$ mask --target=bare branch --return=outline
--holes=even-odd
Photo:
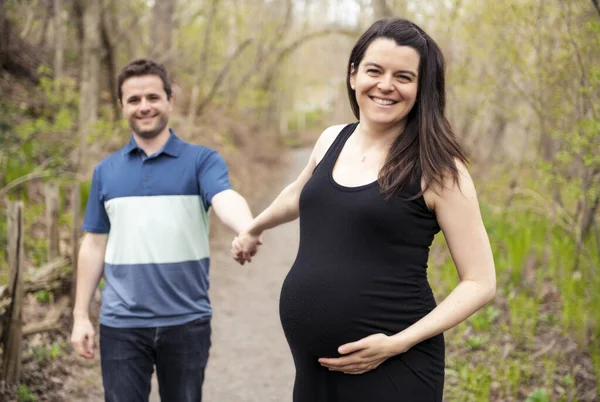
[[[32,6],[27,8],[27,16],[26,21],[22,30],[20,34],[18,35],[22,38],[25,38],[28,34],[32,26],[33,21],[35,16],[34,15],[34,11],[37,6],[38,1],[37,0],[31,5]],[[47,15],[45,16],[46,20],[47,20]],[[46,11],[47,13],[47,9],[46,7]]]
[[[31,323],[23,327],[23,336],[29,336],[38,333],[53,331],[61,329],[60,320],[62,315],[68,311],[69,303],[69,298],[63,295],[55,305],[53,305],[46,315],[44,321]]]
[[[583,104],[581,114],[584,115],[588,109],[593,109],[591,102],[588,102],[588,98],[585,94],[585,90],[583,90],[587,87],[586,76],[586,70],[584,61],[579,48],[574,38],[572,27],[572,14],[570,6],[566,6],[568,8],[565,10],[566,16],[566,25],[568,37],[568,40],[575,54],[580,77],[579,78],[579,83],[583,91],[581,91]],[[565,5],[563,3],[563,8]]]
[[[51,160],[48,159],[45,161],[33,171],[12,181],[0,189],[0,200],[3,200],[5,195],[10,191],[16,187],[27,182],[39,179],[50,177],[65,177],[73,179],[76,178],[76,175],[72,173],[67,173],[57,174],[56,172],[45,170]]]
[[[287,0],[286,5],[286,13],[284,18],[281,22],[276,28],[274,36],[275,40],[280,40],[285,34],[285,33],[289,32],[289,27],[292,23],[292,15],[293,7],[292,0]],[[273,41],[267,52],[267,54],[271,52],[277,42]]]
[[[252,39],[247,39],[243,42],[242,42],[228,60],[224,67],[221,70],[217,78],[214,82],[209,92],[205,98],[201,101],[196,111],[196,115],[200,115],[208,104],[211,102],[214,97],[236,58],[239,57],[246,48],[252,41]]]
[[[210,44],[212,28],[217,10],[217,7],[219,0],[212,0],[211,6],[208,17],[207,22],[205,29],[205,34],[203,44],[203,48],[200,57],[200,64],[199,69],[201,76],[205,75],[208,63],[208,56]]]
[[[276,72],[282,62],[294,51],[302,45],[310,40],[325,36],[332,34],[340,34],[354,38],[361,34],[360,32],[351,29],[336,27],[331,27],[309,33],[297,39],[280,50],[268,69],[263,80],[262,86],[264,89],[268,89],[272,82]]]

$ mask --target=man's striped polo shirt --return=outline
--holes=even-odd
[[[230,188],[227,165],[215,150],[183,142],[171,131],[170,137],[161,151],[148,156],[137,146],[133,136],[124,148],[106,158],[95,168],[83,226],[83,231],[109,234],[104,266],[105,284],[99,323],[107,326],[125,328],[171,326],[183,324],[199,318],[212,316],[208,294],[209,282],[209,225],[208,212],[213,195]]]

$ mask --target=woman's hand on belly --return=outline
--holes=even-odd
[[[338,352],[344,356],[337,358],[319,358],[318,360],[321,365],[332,371],[339,371],[348,374],[362,374],[376,368],[389,358],[399,353],[398,347],[389,336],[379,333],[364,338],[358,341],[345,344],[338,348]],[[399,351],[404,352],[405,350]]]

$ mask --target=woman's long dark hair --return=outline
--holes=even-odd
[[[408,46],[416,50],[420,56],[417,97],[414,106],[407,116],[405,128],[391,146],[386,161],[379,174],[379,181],[382,193],[386,199],[397,196],[407,183],[415,180],[420,184],[422,179],[425,185],[421,192],[412,198],[420,197],[432,184],[443,186],[444,176],[450,174],[456,184],[458,181],[458,173],[455,158],[466,164],[466,158],[445,116],[445,68],[443,55],[439,47],[431,37],[415,24],[405,19],[386,19],[377,21],[359,38],[350,55],[346,84],[350,102],[354,115],[360,120],[359,108],[355,93],[349,84],[353,65],[356,71],[370,44],[377,39],[384,38],[393,40],[400,46]]]

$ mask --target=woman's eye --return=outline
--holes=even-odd
[[[368,69],[367,72],[368,74],[375,75],[379,73],[379,71],[375,69]]]
[[[411,77],[404,75],[402,75],[398,77],[399,81],[405,83],[411,82]]]

